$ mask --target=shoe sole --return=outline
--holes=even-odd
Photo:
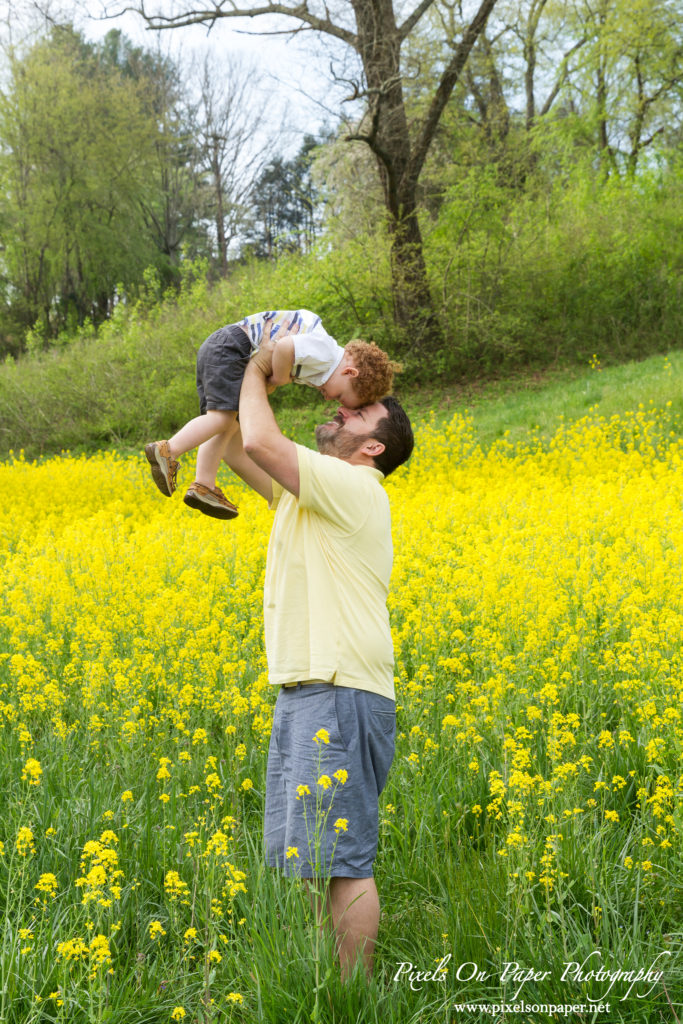
[[[233,510],[203,502],[200,497],[192,494],[187,494],[183,499],[184,503],[193,509],[201,512],[209,517],[225,520],[229,520],[238,516],[238,510]]]
[[[156,453],[156,443],[150,443],[145,446],[145,454],[150,465],[153,478],[159,490],[167,497],[171,497],[173,492],[169,487],[166,476],[157,460]]]

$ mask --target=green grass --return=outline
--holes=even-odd
[[[553,371],[513,375],[502,380],[402,391],[398,387],[397,394],[408,411],[417,421],[433,414],[437,425],[446,422],[455,412],[472,416],[475,439],[485,448],[506,435],[511,442],[527,441],[530,432],[546,439],[553,434],[560,420],[570,423],[580,419],[593,410],[606,418],[636,409],[642,404],[664,407],[670,402],[672,413],[677,419],[683,412],[683,351],[674,350],[665,355],[657,355],[624,364],[592,368],[569,367]],[[299,413],[286,415],[299,428]]]

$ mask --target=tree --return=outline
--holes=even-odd
[[[46,336],[89,318],[97,323],[109,314],[118,283],[131,284],[155,258],[154,248],[144,231],[139,202],[148,192],[155,128],[143,108],[137,86],[100,62],[95,49],[69,27],[60,27],[33,45],[24,56],[9,51],[9,83],[0,97],[0,214],[2,218],[4,251],[2,257],[10,319],[22,330],[39,323]]]
[[[502,0],[485,31],[480,35],[466,69],[466,84],[472,98],[477,123],[494,150],[500,153],[513,129],[524,131],[526,171],[554,149],[548,138],[560,129],[573,145],[573,157],[579,145],[604,174],[625,170],[633,175],[642,156],[657,140],[674,133],[681,120],[681,87],[683,83],[683,39],[678,0],[547,0]]]
[[[249,204],[252,211],[252,221],[246,237],[255,255],[261,258],[273,258],[287,251],[305,252],[311,248],[316,234],[316,206],[319,200],[318,191],[313,184],[311,174],[312,159],[317,143],[313,136],[307,135],[298,153],[289,161],[278,155],[264,169],[252,186],[249,196]]]
[[[255,138],[255,127],[263,117],[265,101],[257,102],[254,96],[260,77],[256,69],[239,61],[206,56],[201,66],[195,137],[202,169],[208,177],[207,194],[207,211],[214,225],[219,274],[226,275],[228,267],[228,254],[231,243],[239,236],[245,217],[245,206],[270,144],[270,140],[259,145]]]
[[[680,4],[671,0],[641,0],[629,4],[622,0],[597,0],[582,3],[577,12],[582,24],[583,34],[589,39],[581,76],[574,81],[574,97],[584,116],[592,117],[597,127],[596,141],[604,172],[625,170],[634,175],[641,158],[657,139],[681,125],[683,90],[683,25],[680,14]]]
[[[316,196],[320,195],[322,228],[326,242],[337,248],[356,238],[373,235],[383,220],[383,198],[371,151],[367,147],[349,146],[345,140],[345,130],[341,125],[339,130],[315,151],[311,165],[311,177]]]
[[[482,144],[474,162],[496,165],[500,183],[518,189],[522,188],[536,165],[539,152],[538,140],[545,124],[553,121],[561,104],[566,98],[566,83],[576,71],[587,37],[580,24],[572,16],[573,6],[564,0],[501,0],[483,32],[479,36],[465,70],[460,98],[460,120],[467,119],[472,127],[478,130]],[[442,14],[446,38],[457,39],[457,25],[452,25],[452,18]]]
[[[382,186],[391,239],[395,319],[417,347],[439,347],[442,337],[430,294],[418,215],[418,182],[444,110],[464,68],[472,48],[498,0],[481,0],[472,17],[464,19],[459,41],[447,57],[423,119],[411,126],[405,107],[402,48],[436,0],[420,0],[401,21],[392,0],[350,0],[350,11],[340,5],[334,13],[328,5],[311,0],[284,2],[272,0],[242,6],[201,0],[197,3],[187,0],[181,14],[149,13],[144,2],[133,6],[152,29],[167,29],[199,24],[213,25],[218,19],[281,15],[296,22],[299,30],[308,29],[347,45],[360,59],[362,75],[353,85],[352,97],[365,103],[365,115],[359,127],[348,138],[365,142],[373,152]]]
[[[174,282],[179,277],[179,265],[183,256],[198,257],[208,256],[211,248],[205,219],[206,191],[203,179],[203,161],[197,126],[197,104],[190,101],[187,76],[181,66],[162,53],[134,46],[119,30],[111,30],[98,48],[99,57],[137,84],[146,111],[156,126],[153,159],[148,169],[150,189],[140,199],[146,228],[160,255],[158,263],[164,285]]]

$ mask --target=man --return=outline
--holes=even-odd
[[[392,644],[386,602],[392,559],[389,502],[380,480],[408,458],[414,444],[409,419],[393,397],[355,411],[341,407],[332,420],[316,429],[317,452],[293,443],[281,434],[267,399],[271,347],[267,345],[250,361],[242,386],[239,408],[244,460],[234,469],[276,509],[267,557],[264,603],[265,633],[270,682],[279,686],[269,753],[264,834],[267,862],[294,876],[329,879],[327,903],[338,946],[342,975],[346,978],[361,955],[368,975],[371,971],[380,910],[372,868],[378,840],[378,800],[393,757],[395,729]]]

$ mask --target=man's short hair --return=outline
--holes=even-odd
[[[400,404],[392,395],[381,399],[381,403],[386,408],[387,414],[378,423],[373,432],[372,436],[384,445],[384,451],[378,456],[374,457],[375,466],[386,476],[410,458],[414,445],[414,437],[409,418]]]

